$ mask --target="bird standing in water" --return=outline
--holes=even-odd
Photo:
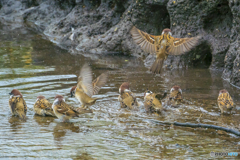
[[[146,111],[148,112],[152,112],[161,113],[163,109],[161,101],[157,98],[158,95],[148,90],[146,92],[145,90],[144,97],[144,106]],[[163,97],[160,98],[164,98],[166,95],[165,93]]]
[[[53,110],[55,115],[63,122],[67,122],[71,119],[75,117],[79,117],[79,113],[75,110],[72,109],[73,107],[67,104],[66,103],[64,97],[60,95],[56,95],[52,107]]]
[[[183,100],[182,90],[181,90],[180,86],[176,85],[173,85],[175,86],[171,86],[173,87],[171,88],[169,96],[167,98],[167,105],[174,107],[179,107],[179,106]]]
[[[219,93],[218,100],[217,98],[218,105],[220,109],[222,114],[225,112],[223,111],[231,111],[233,109],[234,105],[233,99],[232,99],[230,95],[226,89],[222,89],[224,90],[220,90]]]
[[[56,117],[55,116],[54,112],[52,108],[52,104],[46,99],[44,98],[46,97],[39,95],[41,96],[38,96],[36,101],[34,105],[34,110],[35,114],[42,116],[52,116]]]
[[[135,43],[139,44],[144,51],[152,54],[156,54],[156,59],[154,63],[152,65],[150,69],[151,72],[156,74],[160,74],[161,73],[164,61],[168,56],[169,55],[180,55],[191,50],[192,48],[196,46],[201,36],[194,37],[188,38],[176,38],[172,37],[172,35],[171,30],[167,28],[162,31],[162,34],[157,36],[151,35],[138,29],[134,26],[131,30],[130,32]]]
[[[134,109],[134,107],[138,107],[139,105],[136,99],[136,97],[134,93],[132,92],[131,92],[130,88],[130,84],[127,82],[123,82],[119,89],[120,96],[119,94],[118,100],[120,103],[122,108],[125,108]]]
[[[10,94],[9,105],[12,115],[18,116],[22,119],[24,120],[26,119],[27,107],[26,103],[23,98],[22,94],[16,89],[14,89],[8,94]]]

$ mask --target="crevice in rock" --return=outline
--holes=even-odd
[[[40,5],[39,4],[37,0],[31,0],[27,1],[27,6],[28,8],[36,6]]]
[[[123,3],[126,3],[126,0],[122,0],[124,1],[116,1],[115,3],[116,11],[115,9],[116,12],[121,14],[125,11],[125,7],[124,7]]]
[[[60,9],[64,10],[69,7],[69,6],[74,7],[76,4],[75,0],[55,0],[57,5],[58,5]],[[32,0],[34,1],[36,0]]]
[[[83,5],[84,3],[83,7],[85,7],[89,9],[94,9],[98,8],[101,4],[101,0],[90,0],[92,1],[87,0],[83,0]]]
[[[146,5],[143,10],[140,10],[138,21],[135,24],[138,28],[150,34],[159,35],[161,34],[163,29],[166,28],[170,28],[170,17],[167,9],[166,6],[160,5]],[[145,29],[148,28],[148,30]]]
[[[188,54],[182,56],[189,57],[185,59],[188,60],[188,64],[194,67],[209,68],[211,66],[212,62],[212,52],[210,47],[207,42],[203,42],[194,49]]]

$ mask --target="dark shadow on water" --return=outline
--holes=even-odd
[[[33,118],[38,124],[39,125],[43,127],[45,126],[49,126],[49,124],[53,122],[56,118],[55,117],[47,116],[40,116],[35,114],[33,117]]]

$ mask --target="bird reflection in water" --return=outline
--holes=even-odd
[[[72,157],[70,157],[74,160],[94,160],[94,159],[91,155],[86,152],[80,152],[78,153]]]
[[[54,119],[56,119],[56,117],[48,116],[44,116],[46,117],[40,116],[35,114],[33,117],[36,122],[41,126],[43,126],[41,127],[48,126],[52,121],[53,123]]]
[[[79,133],[79,126],[73,125],[76,124],[71,122],[65,123],[67,122],[62,122],[60,123],[56,123],[58,124],[54,127],[53,131],[53,135],[55,142],[59,149],[60,148],[61,149],[62,147],[61,140],[62,142],[63,138],[66,134],[68,130],[73,131],[71,132]]]
[[[27,121],[24,121],[15,116],[11,116],[8,121],[10,124],[11,129],[12,127],[12,132],[16,132],[16,131],[21,129],[22,127],[22,123]]]

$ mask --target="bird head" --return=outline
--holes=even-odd
[[[22,94],[20,93],[21,92],[16,89],[13,89],[9,94],[11,99],[11,97],[22,97]]]
[[[219,96],[224,93],[228,93],[229,92],[225,89],[223,89],[219,91]]]
[[[164,34],[172,36],[171,29],[167,28],[166,28],[162,31],[162,35],[164,35]]]
[[[75,94],[76,88],[78,86],[73,86],[70,91],[70,92],[72,98]]]
[[[41,95],[37,97],[37,100],[45,99],[45,97]]]
[[[182,99],[182,97],[181,97],[182,95],[182,91],[180,87],[181,86],[175,85],[171,88],[170,93],[170,98],[178,99]]]
[[[123,82],[119,89],[119,93],[121,94],[125,92],[129,92],[130,90],[130,84],[128,82],[124,82],[124,84]]]
[[[65,100],[63,96],[61,95],[57,95],[56,94],[55,99],[53,103],[55,105],[56,105],[62,102],[62,101],[65,102]]]
[[[144,94],[144,98],[150,94],[152,94],[152,91],[148,90],[148,87]]]

